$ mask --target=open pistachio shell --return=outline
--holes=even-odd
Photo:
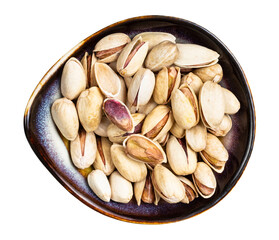
[[[171,168],[174,172],[175,174],[180,175],[186,175],[191,174],[195,171],[197,164],[197,155],[187,144],[184,138],[180,139],[178,139],[174,136],[170,136],[166,146],[166,151],[168,162]]]
[[[192,88],[196,95],[197,97],[198,95],[200,90],[203,84],[202,80],[196,75],[193,73],[191,72],[186,75],[182,77],[181,81],[181,85],[186,84]]]
[[[83,67],[86,74],[86,80],[87,78],[86,84],[86,88],[91,88],[89,87],[97,86],[96,79],[95,81],[94,68],[94,64],[96,63],[97,59],[94,53],[90,54],[87,53],[89,52],[86,52],[81,60],[81,63]]]
[[[222,143],[215,135],[208,133],[207,136],[206,148],[202,151],[200,153],[201,156],[204,161],[214,170],[219,173],[222,173],[224,169],[226,163],[229,157],[228,151],[226,149]]]
[[[216,181],[216,179],[211,169],[206,163],[202,162],[198,162],[197,167],[195,171],[192,176],[194,184],[198,193],[204,198],[208,198],[212,197],[215,192],[217,184]]]
[[[214,65],[202,68],[196,69],[193,72],[204,82],[208,81],[212,81],[218,83],[222,80],[223,76],[223,72],[222,68],[220,64],[214,64]]]
[[[182,183],[185,189],[185,197],[181,202],[188,204],[194,200],[194,199],[198,197],[198,194],[194,185],[190,180],[184,177],[180,176],[178,176],[178,178]]]
[[[234,94],[229,90],[225,88],[222,88],[223,92],[224,99],[225,105],[225,113],[230,114],[234,114],[238,112],[240,108],[240,103]]]
[[[123,33],[114,33],[106,36],[99,41],[95,46],[94,51],[99,62],[109,63],[117,60],[118,57],[123,48],[127,45],[126,44],[130,42],[131,40],[128,35],[127,35]]]
[[[127,155],[123,146],[117,144],[113,144],[111,147],[111,155],[114,165],[120,174],[125,178],[131,182],[137,182],[142,180],[146,177],[147,173],[147,169],[145,164],[141,162],[136,161],[127,156]]]
[[[107,129],[108,127],[111,123],[111,121],[104,115],[103,115],[100,123],[96,130],[93,132],[99,136],[104,137],[108,137],[107,133]]]
[[[157,139],[157,141],[161,146],[165,146],[170,136],[169,132],[166,133],[166,134],[161,137]]]
[[[218,127],[214,128],[210,128],[207,130],[216,136],[222,136],[222,137],[226,136],[229,131],[231,130],[232,126],[232,121],[229,115],[225,114],[222,121],[221,120],[221,124]]]
[[[185,129],[181,127],[175,122],[174,123],[171,129],[170,130],[170,131],[172,134],[173,135],[177,138],[181,138],[185,136]]]
[[[195,44],[177,44],[177,49],[178,47],[179,52],[178,56],[174,64],[182,68],[199,68],[208,66],[216,64],[218,62],[219,54],[216,52],[212,50],[202,46]]]
[[[151,98],[147,104],[139,106],[138,111],[138,112],[146,115],[150,113],[157,105],[157,103]]]
[[[199,124],[191,128],[186,130],[186,141],[195,152],[199,152],[205,149],[206,145],[207,134],[207,130],[206,128],[200,120]]]
[[[143,41],[141,37],[136,37],[138,38],[135,38],[129,43],[124,47],[117,60],[117,70],[120,74],[122,77],[130,76],[134,75],[142,65],[147,54],[148,48],[148,43]]]
[[[63,96],[71,100],[76,99],[83,90],[85,90],[86,86],[86,75],[82,65],[79,60],[73,57],[71,57],[66,63],[63,69],[63,70],[61,78],[61,92]]]

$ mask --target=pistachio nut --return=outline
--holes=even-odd
[[[151,176],[153,185],[160,197],[169,203],[177,203],[181,201],[185,198],[185,191],[184,187],[182,183],[171,171],[164,167],[160,164],[157,164],[154,169]]]
[[[140,68],[136,73],[133,78],[128,89],[128,94],[127,92],[128,101],[133,105],[131,106],[136,106],[136,110],[138,110],[139,106],[147,104],[150,99],[151,99],[155,84],[155,76],[153,72],[148,69],[144,68]]]
[[[157,164],[165,162],[167,162],[166,156],[164,151],[160,145],[160,144],[150,139],[139,134],[134,134],[129,136],[124,140],[123,145],[125,148],[127,155],[136,160],[141,161],[150,165],[153,167]]]
[[[114,171],[115,167],[113,163],[110,150],[112,145],[112,144],[107,138],[103,137],[98,137],[96,138],[97,146],[97,151],[96,158],[93,164],[94,168],[103,171],[107,176],[111,174]]]
[[[103,115],[100,123],[96,130],[93,132],[99,136],[104,137],[108,137],[107,131],[108,127],[111,123],[111,121],[104,115]]]
[[[90,54],[87,53],[89,52],[86,52],[81,60],[81,63],[83,67],[86,74],[86,80],[87,78],[86,84],[86,88],[89,88],[97,85],[96,82],[94,72],[94,64],[96,63],[97,59],[94,53]]]
[[[136,37],[138,38],[134,38],[131,42],[126,45],[120,54],[117,60],[117,70],[120,74],[122,77],[130,76],[134,75],[142,65],[147,54],[148,48],[148,43],[143,41],[141,37]]]
[[[107,130],[107,135],[111,142],[116,143],[123,143],[123,142],[129,135],[134,134],[141,133],[141,131],[143,123],[145,116],[144,114],[136,113],[135,114],[131,114],[134,124],[135,127],[133,133],[131,133],[122,130],[115,125],[114,124],[110,124]]]
[[[190,148],[186,142],[185,138],[179,139],[173,136],[170,136],[166,146],[166,151],[168,162],[171,168],[175,174],[180,175],[186,175],[191,174],[195,171],[197,164],[197,154]]]
[[[222,80],[223,76],[223,72],[222,68],[220,64],[215,64],[210,66],[196,69],[193,71],[195,75],[196,74],[203,82],[209,81],[212,81],[218,83]]]
[[[224,98],[225,106],[225,113],[230,114],[234,114],[238,112],[240,108],[240,103],[234,94],[229,90],[225,88],[222,88]]]
[[[86,87],[86,75],[82,65],[79,60],[73,57],[66,62],[66,63],[63,69],[62,75],[61,78],[61,92],[63,96],[71,100],[76,99],[80,94]]]
[[[188,73],[189,74],[183,76],[181,81],[181,85],[186,84],[191,87],[194,91],[196,95],[197,96],[198,96],[201,86],[202,88],[203,83],[201,79],[196,75],[193,73],[192,72]]]
[[[195,44],[190,44],[186,43],[188,44],[177,44],[177,46],[179,53],[177,58],[174,64],[182,68],[188,68],[186,69],[193,68],[198,68],[210,66],[215,64],[218,62],[219,54],[216,52],[203,46],[202,46]]]
[[[95,46],[94,51],[99,62],[109,63],[117,60],[118,57],[123,48],[128,44],[131,40],[128,35],[127,35],[123,33],[114,33],[106,36],[99,40]]]
[[[173,135],[177,138],[183,138],[185,135],[185,129],[181,127],[175,122],[174,123],[171,129],[170,130],[170,131],[172,134]]]
[[[218,127],[214,128],[210,128],[207,130],[216,136],[222,136],[222,137],[226,136],[229,131],[231,130],[232,126],[232,121],[229,115],[225,114],[223,118],[223,119]]]
[[[151,70],[155,72],[159,71],[160,70],[164,67],[169,67],[174,63],[178,56],[179,52],[177,47],[176,44],[170,41],[167,40],[160,43],[153,48],[152,49],[147,56],[145,62],[145,66]]]
[[[127,203],[132,199],[133,195],[133,188],[131,182],[130,182],[127,180],[116,171],[115,171],[110,175],[109,180],[109,181],[111,189],[111,199],[116,202],[123,203]]]
[[[109,202],[111,197],[111,188],[108,180],[106,176],[102,171],[97,169],[98,170],[93,170],[87,177],[87,181],[90,187],[95,194],[102,200],[106,202]]]
[[[79,124],[78,116],[74,103],[66,98],[61,98],[56,100],[55,100],[51,108],[51,114],[54,122],[58,128],[61,133],[66,139],[71,141],[75,139],[78,134]]]
[[[181,128],[188,129],[198,124],[199,120],[199,114],[198,103],[197,98],[192,88],[185,84],[178,89],[174,90],[174,91],[171,97],[171,104],[174,118],[176,122]]]
[[[157,102],[156,104],[152,98],[151,98],[147,104],[139,106],[138,111],[138,112],[146,115],[150,113],[157,105]]]
[[[82,125],[87,132],[89,132],[93,131],[97,129],[101,121],[102,115],[102,109],[103,97],[99,88],[97,87],[92,87],[88,89],[83,91],[80,95],[77,101],[76,105],[79,117],[79,119]]]
[[[197,167],[195,171],[192,176],[194,184],[198,193],[204,198],[208,198],[212,197],[215,192],[217,183],[216,184],[216,179],[211,169],[206,163],[202,162],[198,162]]]
[[[171,34],[163,32],[143,32],[133,37],[136,38],[140,36],[144,42],[148,42],[148,50],[150,50],[155,46],[162,42],[167,40],[171,42],[175,43],[176,37]]]
[[[120,89],[119,93],[115,96],[115,98],[123,102],[127,101],[126,100],[126,85],[124,79],[122,77],[118,76],[120,80]]]
[[[211,81],[208,81],[203,84],[199,94],[200,114],[204,125],[209,128],[214,128],[219,126],[224,116],[225,110],[225,105],[223,93],[222,88],[220,85]]]
[[[154,101],[158,104],[165,104],[169,102],[171,95],[172,92],[179,87],[180,82],[181,78],[180,69],[179,67],[168,67],[170,68],[163,67],[159,72],[156,77],[156,81],[153,95]]]
[[[206,128],[200,120],[199,124],[191,128],[186,130],[186,140],[189,145],[195,152],[199,152],[205,149],[206,145],[207,134],[207,130]]]
[[[130,85],[132,81],[133,77],[129,76],[125,77],[124,76],[124,80],[127,88],[129,88]]]
[[[190,180],[184,177],[179,176],[178,178],[182,183],[185,189],[185,197],[181,202],[188,204],[194,200],[194,199],[198,197],[198,194],[194,185]]]
[[[159,105],[153,109],[146,117],[143,124],[142,129],[142,135],[144,135],[149,138],[154,140],[155,141],[166,135],[167,133],[171,128],[174,122],[173,116],[170,108],[166,105]]]
[[[137,182],[142,180],[146,177],[147,173],[147,169],[145,164],[141,162],[133,160],[128,156],[127,155],[123,146],[117,144],[113,144],[111,147],[111,154],[112,160],[116,168],[121,175],[129,181],[132,182]]]
[[[131,132],[135,131],[134,130],[134,125],[132,117],[129,110],[125,104],[119,100],[114,98],[106,98],[103,104],[103,109],[108,119],[119,128],[124,131]]]
[[[166,133],[166,134],[161,137],[157,139],[157,141],[161,146],[165,146],[170,136],[169,132]]]
[[[225,165],[229,157],[228,151],[226,149],[220,140],[214,135],[210,133],[207,134],[206,148],[202,151],[201,150],[200,155],[205,162],[214,170],[219,173],[222,173],[225,167]]]
[[[100,89],[103,94],[107,97],[116,97],[119,93],[121,88],[121,84],[120,79],[116,73],[107,65],[107,64],[98,62],[94,64],[94,74],[96,81],[96,82]]]
[[[71,158],[75,166],[80,169],[84,169],[90,167],[88,166],[92,165],[96,157],[97,147],[95,134],[92,132],[85,132],[82,128],[75,139],[75,140],[71,141],[70,144],[70,150]]]

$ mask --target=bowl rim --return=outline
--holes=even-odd
[[[23,120],[24,130],[27,140],[36,155],[43,164],[56,179],[64,188],[87,206],[102,214],[118,220],[132,223],[151,224],[162,224],[176,222],[191,218],[200,214],[211,208],[221,201],[234,187],[244,172],[251,156],[254,144],[256,131],[256,116],[255,107],[249,83],[243,70],[238,61],[232,53],[224,43],[212,33],[203,27],[191,21],[177,17],[162,15],[143,15],[122,20],[109,25],[90,35],[75,46],[65,54],[50,68],[37,85],[33,91],[29,99],[24,112],[24,116]],[[234,177],[230,180],[229,189],[223,191],[223,193],[212,203],[203,207],[197,212],[195,212],[188,216],[177,219],[172,219],[153,221],[138,219],[116,213],[112,213],[104,210],[96,204],[92,205],[85,196],[81,196],[68,182],[64,180],[62,176],[56,171],[52,165],[47,162],[42,151],[39,151],[35,145],[30,133],[30,110],[34,101],[34,100],[44,85],[50,80],[52,75],[77,51],[91,39],[97,36],[108,29],[115,27],[121,24],[139,21],[145,21],[152,20],[163,21],[172,23],[174,22],[182,24],[185,23],[191,25],[197,29],[205,32],[225,49],[236,64],[236,66],[241,74],[248,91],[248,95],[246,97],[248,98],[250,117],[249,121],[251,122],[249,132],[248,144],[241,164]]]

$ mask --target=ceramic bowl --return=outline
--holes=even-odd
[[[91,208],[103,214],[120,220],[138,223],[165,223],[183,220],[198,214],[212,207],[227,195],[240,178],[247,164],[252,151],[255,134],[255,110],[250,89],[244,73],[239,63],[227,47],[214,35],[204,28],[192,22],[174,17],[162,16],[143,16],[129,19],[113,24],[93,34],[78,44],[55,63],[38,84],[30,98],[24,114],[24,128],[27,139],[36,155],[55,178],[74,196]],[[92,52],[95,44],[106,35],[116,32],[123,32],[132,37],[143,31],[161,31],[170,33],[176,36],[178,42],[193,43],[203,45],[220,53],[220,62],[224,72],[224,77],[220,84],[233,92],[241,102],[241,108],[238,113],[232,116],[233,126],[228,135],[222,140],[229,153],[229,159],[222,174],[214,173],[217,180],[217,188],[215,194],[209,199],[198,198],[189,204],[169,204],[161,200],[157,206],[143,203],[138,207],[134,198],[127,204],[118,203],[111,201],[107,203],[99,199],[90,189],[85,178],[86,172],[78,171],[73,165],[70,159],[69,154],[51,118],[50,109],[54,100],[60,97],[60,80],[63,67],[66,61],[72,56],[81,59],[85,51]]]

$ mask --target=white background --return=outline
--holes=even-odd
[[[279,49],[278,25],[279,21],[277,1],[213,1],[157,1],[153,0],[127,1],[122,0],[106,1],[21,1],[0,1],[0,64],[1,129],[0,215],[0,239],[97,239],[170,239],[250,239],[264,237],[268,239],[278,239],[278,191],[279,149],[278,132],[279,63],[278,61]],[[36,85],[51,66],[64,54],[79,42],[100,29],[117,21],[136,16],[149,14],[168,15],[188,19],[208,29],[223,41],[235,55],[246,73],[254,98],[257,117],[257,132],[253,154],[243,175],[231,192],[219,203],[209,210],[193,218],[176,223],[164,225],[142,225],[123,222],[104,216],[88,208],[64,189],[50,174],[33,153],[25,137],[23,129],[23,116],[25,107],[30,96]]]

